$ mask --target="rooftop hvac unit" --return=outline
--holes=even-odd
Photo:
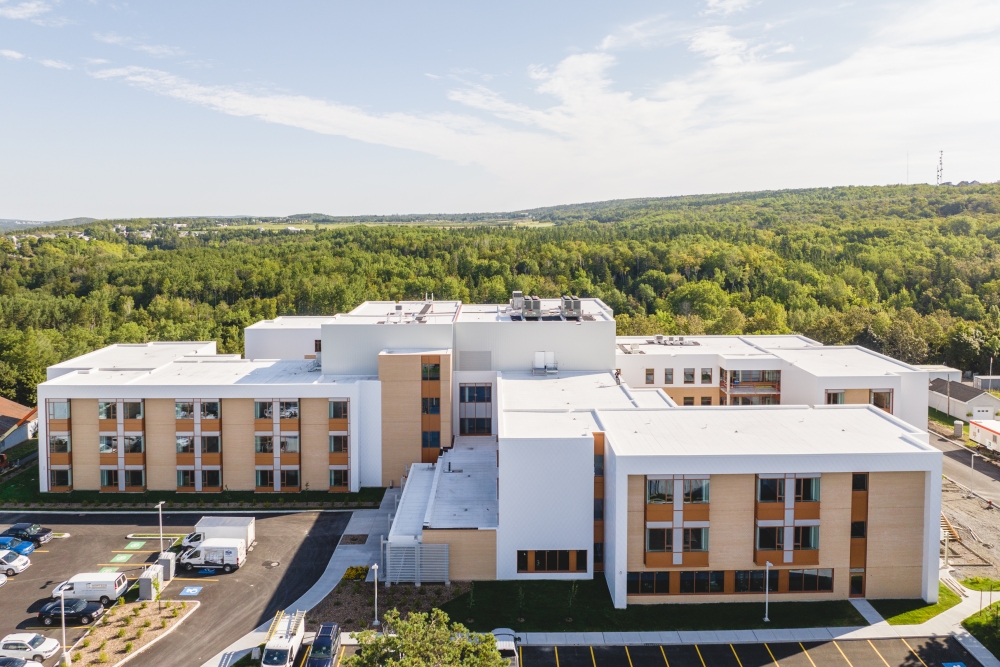
[[[537,320],[541,318],[542,314],[542,310],[541,299],[537,296],[533,295],[529,297],[525,297],[522,309],[523,317],[527,320]]]
[[[580,319],[582,312],[581,300],[578,297],[570,295],[563,295],[560,301],[560,312],[563,317],[568,320],[576,320]]]
[[[523,309],[524,301],[523,291],[517,290],[512,292],[512,299],[510,300],[510,304],[513,311],[519,312]]]
[[[655,336],[655,340],[656,344],[658,344],[662,345],[664,342],[664,336],[661,334],[656,334]]]

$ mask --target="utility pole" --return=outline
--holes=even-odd
[[[939,162],[937,167],[937,171],[936,184],[941,186],[943,177],[943,150],[939,152]]]

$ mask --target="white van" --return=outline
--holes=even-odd
[[[106,607],[123,595],[128,589],[128,581],[125,575],[121,573],[82,573],[74,576],[70,579],[57,585],[53,590],[51,597],[55,599],[60,598],[60,592],[68,599],[81,599],[87,601],[98,601]]]
[[[189,572],[196,568],[204,568],[221,569],[224,573],[229,573],[243,565],[246,559],[246,543],[241,539],[214,538],[202,541],[200,546],[189,549],[180,555],[178,562],[185,570]]]

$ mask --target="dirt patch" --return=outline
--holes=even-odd
[[[346,534],[342,536],[340,544],[345,545],[364,545],[368,539],[368,535],[364,534],[356,534],[346,535]]]
[[[969,498],[965,490],[949,480],[942,480],[942,512],[960,536],[960,541],[949,540],[949,562],[956,568],[959,578],[972,577],[981,577],[1000,578],[1000,508],[973,496]]]
[[[136,602],[113,606],[90,631],[83,641],[72,653],[73,664],[78,666],[116,664],[162,635],[198,606],[178,601],[162,601],[162,610],[159,602]],[[127,643],[132,644],[127,652]]]
[[[321,622],[338,622],[344,631],[358,631],[370,626],[374,618],[374,583],[342,580],[330,594],[307,614],[307,629],[315,630]],[[397,608],[404,617],[411,611],[427,612],[467,592],[470,586],[468,582],[454,582],[448,586],[441,584],[425,584],[419,587],[409,584],[394,584],[388,588],[380,583],[378,593],[378,604],[380,618],[388,609]],[[453,619],[460,622],[465,619]]]

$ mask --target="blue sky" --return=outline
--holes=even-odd
[[[938,150],[945,150],[945,180],[1000,180],[1000,94],[996,82],[1000,51],[1000,2],[975,0],[817,3],[770,0],[701,0],[697,2],[310,3],[196,2],[147,3],[62,0],[0,0],[0,218],[47,220],[78,216],[102,217],[324,213],[339,215],[502,210],[617,198],[798,187],[903,183],[934,182]]]

